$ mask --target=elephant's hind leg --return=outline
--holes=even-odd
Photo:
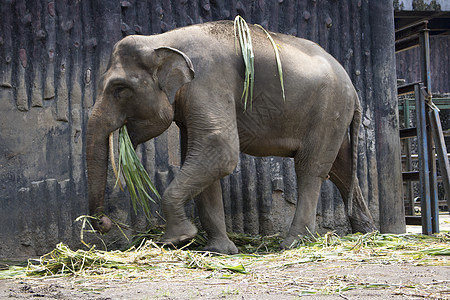
[[[352,232],[357,233],[355,232],[367,233],[376,230],[376,227],[363,196],[359,184],[357,177],[353,185],[353,197],[350,202],[348,198],[352,183],[352,153],[349,139],[347,137],[342,144],[337,157],[333,164],[330,173],[330,180],[338,187],[344,202],[347,212],[351,211],[349,218],[352,228]]]
[[[288,233],[281,245],[282,248],[289,248],[295,240],[302,236],[310,235],[315,233],[316,221],[316,211],[321,185],[324,179],[323,175],[319,168],[313,167],[317,164],[311,163],[304,165],[297,156],[295,159],[295,168],[297,177],[298,193],[298,199],[295,214]]]

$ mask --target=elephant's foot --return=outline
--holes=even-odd
[[[217,239],[209,239],[206,245],[203,249],[205,251],[220,253],[225,254],[237,254],[238,250],[234,243],[226,237],[227,238]]]
[[[362,233],[364,234],[370,232],[376,231],[377,229],[373,222],[373,220],[367,218],[359,218],[349,217],[350,222],[352,229],[352,233]]]
[[[160,243],[167,244],[171,244],[176,246],[184,243],[190,240],[196,236],[197,232],[197,228],[189,220],[185,220],[175,224],[167,223],[164,236],[161,238]]]
[[[312,236],[312,235],[309,231],[308,233],[300,232],[299,234],[295,234],[289,233],[287,235],[284,239],[280,246],[281,249],[289,249],[297,247],[304,239]]]
[[[281,244],[280,243],[280,248],[283,249],[290,249],[294,243],[295,241],[299,239],[299,236],[297,235],[298,236],[290,235],[291,234],[287,235]]]

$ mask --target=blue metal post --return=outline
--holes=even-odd
[[[429,129],[426,133],[428,140],[429,177],[431,204],[432,232],[437,234],[439,231],[439,225],[438,194],[437,183],[436,150],[431,131],[431,122],[428,114],[426,114],[427,120],[427,125]],[[420,31],[419,38],[421,53],[421,66],[422,80],[425,86],[426,95],[431,95],[431,83],[430,54],[429,31],[430,30],[427,29]],[[432,101],[429,99],[424,99],[427,101]],[[427,111],[430,110],[426,107]]]
[[[425,101],[423,93],[424,85],[421,83],[415,86],[416,121],[418,145],[418,154],[420,178],[420,190],[421,206],[422,228],[422,233],[428,235],[432,234],[431,200],[430,191],[430,178],[428,144],[428,140],[426,124],[426,112]]]

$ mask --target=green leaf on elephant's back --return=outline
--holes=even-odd
[[[154,199],[150,196],[152,193],[156,195],[159,200],[161,198],[157,190],[153,184],[148,174],[143,166],[134,149],[130,138],[128,134],[125,124],[119,131],[119,169],[121,170],[126,183],[128,192],[129,192],[133,208],[136,213],[138,205],[141,206],[146,217],[150,220],[151,214],[149,200],[156,203]]]
[[[270,34],[265,28],[258,24],[255,25],[260,28],[266,33],[267,37],[271,43],[274,49],[277,64],[278,74],[279,72],[280,81],[282,92],[283,99],[285,102],[285,92],[284,87],[283,76],[281,60],[279,55],[278,46],[273,39]]]
[[[245,68],[245,72],[244,89],[241,97],[244,101],[244,112],[247,107],[248,97],[250,93],[250,105],[253,97],[254,75],[254,55],[253,51],[251,38],[250,31],[246,22],[241,16],[236,16],[234,22],[235,44],[237,50],[237,38],[239,38],[239,42],[244,62]]]
[[[246,21],[239,15],[235,17],[234,23],[235,47],[237,51],[237,43],[238,39],[241,50],[245,67],[244,87],[243,92],[241,97],[244,102],[244,111],[247,109],[248,97],[250,93],[250,108],[252,104],[253,97],[254,77],[255,79],[254,70],[254,55],[250,31]],[[261,25],[257,24],[255,25],[262,29],[271,43],[274,49],[277,67],[280,80],[283,100],[285,101],[285,94],[283,78],[283,74],[280,56],[278,46],[273,39],[268,31],[264,29]]]

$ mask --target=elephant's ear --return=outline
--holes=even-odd
[[[154,50],[154,56],[153,61],[157,66],[153,75],[157,77],[160,87],[166,94],[171,104],[174,102],[176,91],[185,84],[193,80],[195,74],[192,63],[188,56],[179,50],[169,47],[161,47]]]

